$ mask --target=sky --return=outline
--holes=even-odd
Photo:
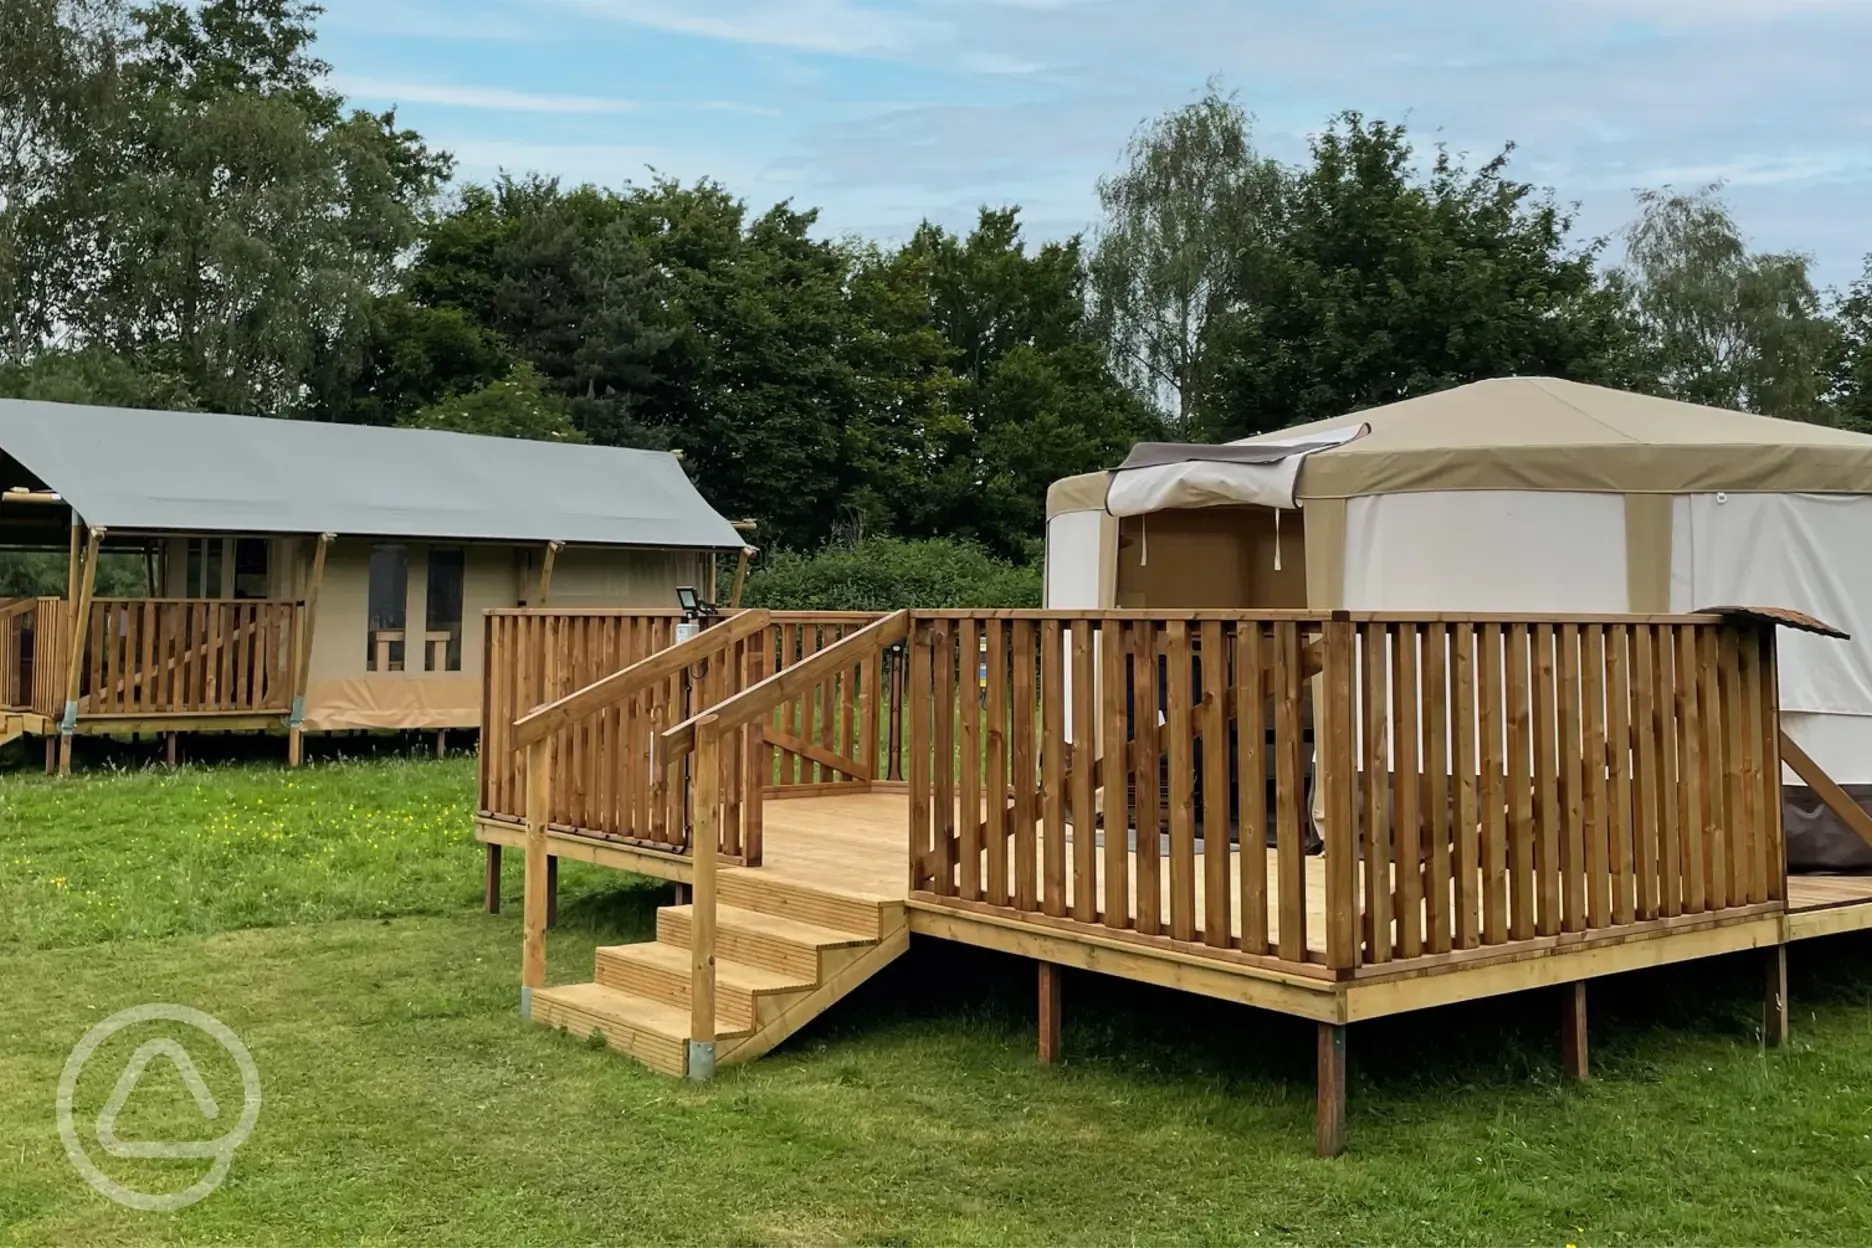
[[[820,210],[823,231],[900,241],[923,219],[966,229],[981,205],[1020,205],[1030,239],[1061,237],[1097,225],[1097,179],[1117,167],[1125,143],[1143,120],[1196,98],[1212,79],[1255,115],[1257,146],[1281,160],[1304,160],[1309,136],[1345,108],[1409,124],[1423,151],[1439,141],[1479,162],[1514,142],[1513,172],[1579,206],[1580,237],[1613,237],[1632,217],[1635,188],[1670,185],[1689,190],[1720,179],[1753,247],[1810,253],[1820,282],[1840,286],[1859,276],[1872,238],[1872,0],[327,0],[320,47],[337,87],[363,107],[397,106],[400,119],[457,157],[459,179],[535,171],[613,186],[665,176],[717,179],[758,210],[783,199]]]

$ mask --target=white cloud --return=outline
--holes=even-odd
[[[536,93],[500,88],[447,84],[392,82],[335,74],[330,79],[332,88],[348,96],[397,104],[419,102],[458,108],[513,112],[599,114],[625,112],[639,107],[636,101],[598,97]]]
[[[899,54],[952,34],[948,23],[898,10],[875,7],[858,0],[562,0],[591,14],[665,32],[809,52],[839,54]]]

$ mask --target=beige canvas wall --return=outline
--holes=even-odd
[[[570,549],[561,551],[555,563],[549,601],[554,607],[607,607],[618,606],[672,608],[677,605],[676,588],[691,585],[707,596],[708,555],[693,552],[640,550],[626,551]]]

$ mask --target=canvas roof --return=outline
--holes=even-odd
[[[676,458],[668,453],[401,429],[186,412],[166,412],[0,399],[0,451],[62,496],[88,524],[118,529],[245,533],[322,533],[419,538],[738,550],[743,539],[699,494]],[[24,481],[0,480],[2,491]]]
[[[1548,378],[1511,378],[1486,381],[1243,440],[1244,445],[1276,440],[1298,440],[1328,430],[1366,422],[1371,432],[1343,446],[1310,455],[1300,471],[1295,495],[1301,500],[1435,490],[1543,490],[1670,494],[1714,491],[1872,494],[1872,436]],[[1048,495],[1048,516],[1067,511],[1102,509],[1109,473],[1093,473],[1056,482]]]

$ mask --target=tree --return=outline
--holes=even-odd
[[[190,410],[197,405],[185,382],[179,377],[141,370],[134,364],[97,347],[74,351],[45,351],[20,364],[0,365],[0,397],[92,405],[169,410]]]
[[[508,376],[471,392],[451,397],[426,407],[399,421],[404,427],[544,441],[583,443],[588,439],[567,418],[563,401],[551,390],[530,363],[516,363]]]
[[[930,420],[920,454],[901,463],[894,526],[908,535],[964,535],[1005,556],[1024,555],[1043,530],[1045,490],[1059,477],[1111,466],[1138,440],[1162,435],[1155,409],[1128,389],[1109,367],[1099,335],[1087,315],[1085,270],[1080,239],[1026,248],[1016,209],[984,210],[966,240],[926,223],[901,253],[901,264],[926,285],[930,322],[947,344],[955,384],[948,403],[954,414]]]
[[[13,283],[15,353],[31,353],[56,335],[71,345],[101,346],[146,368],[180,376],[205,407],[293,415],[305,405],[307,377],[321,354],[353,332],[376,294],[390,284],[398,255],[414,241],[417,219],[449,164],[388,115],[345,110],[342,99],[321,86],[327,67],[311,54],[317,7],[297,0],[212,0],[200,5],[162,2],[122,12],[104,4],[60,5],[62,61],[84,76],[61,96],[37,91],[42,124],[11,127],[36,134],[35,185],[10,236],[28,241],[13,268],[30,272]],[[53,124],[68,113],[80,122]]]
[[[1113,364],[1138,390],[1161,403],[1173,432],[1189,438],[1202,426],[1215,371],[1214,325],[1257,290],[1254,266],[1247,262],[1276,230],[1284,179],[1280,165],[1255,153],[1248,117],[1232,96],[1222,96],[1213,85],[1200,100],[1146,124],[1128,143],[1123,171],[1100,181],[1098,191],[1105,218],[1090,265],[1093,298]]]
[[[1227,356],[1219,371],[1216,437],[1236,437],[1413,397],[1484,378],[1512,375],[1547,375],[1616,385],[1627,377],[1634,340],[1620,297],[1595,271],[1601,243],[1572,244],[1572,214],[1507,173],[1511,147],[1473,171],[1440,146],[1427,174],[1418,173],[1407,128],[1346,113],[1312,141],[1311,165],[1292,174],[1279,234],[1270,243],[1245,245],[1242,262],[1256,275],[1257,297],[1232,311],[1216,337]]]
[[[477,390],[507,376],[514,363],[512,350],[463,308],[419,306],[400,292],[374,301],[347,339],[327,345],[313,370],[310,413],[319,419],[373,425],[391,424],[443,399]]]
[[[1849,289],[1837,308],[1837,333],[1831,365],[1831,378],[1835,399],[1834,416],[1837,423],[1847,428],[1872,434],[1872,256],[1868,256],[1862,275]]]
[[[1640,216],[1627,232],[1628,250],[1622,273],[1645,336],[1646,373],[1660,393],[1687,401],[1805,420],[1824,419],[1833,328],[1826,319],[1809,273],[1810,258],[1796,253],[1751,253],[1722,197],[1720,184],[1690,194],[1655,189],[1638,193]]]

